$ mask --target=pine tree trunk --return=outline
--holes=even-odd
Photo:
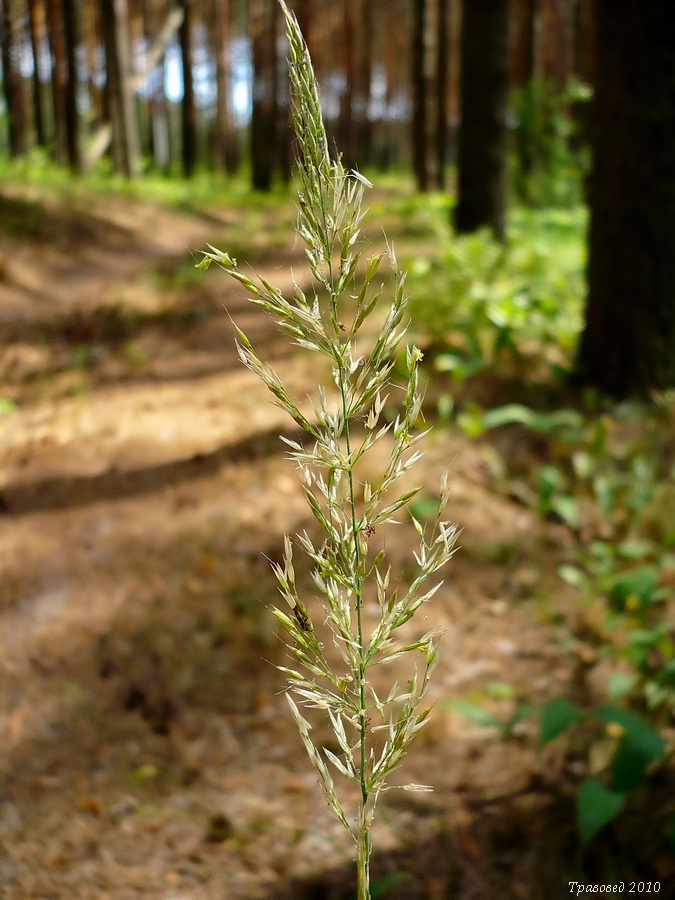
[[[442,191],[445,187],[445,170],[448,160],[448,110],[449,58],[450,36],[449,32],[450,14],[450,0],[438,0],[438,24],[436,77],[437,81],[436,94],[435,151],[436,187]]]
[[[27,148],[26,119],[26,110],[23,81],[20,70],[19,47],[16,40],[17,22],[15,17],[16,11],[12,9],[11,0],[0,0],[0,54],[2,63],[3,83],[7,113],[9,140],[9,151],[11,156],[18,156],[24,154]]]
[[[276,113],[275,132],[277,136],[275,164],[284,183],[289,183],[291,175],[293,154],[293,131],[291,123],[290,107],[291,101],[287,59],[287,52],[278,53],[279,42],[282,36],[285,42],[285,31],[283,25],[281,9],[277,3],[273,3],[273,10],[274,81],[275,115]]]
[[[217,94],[213,146],[216,168],[224,168],[230,175],[237,171],[238,161],[236,135],[232,105],[232,26],[233,4],[232,0],[213,0],[212,14],[213,18],[213,32]]]
[[[538,69],[537,65],[538,47],[540,0],[523,0],[521,13],[522,23],[515,62],[516,72],[515,82],[521,89],[520,106],[520,119],[516,132],[517,167],[516,190],[519,197],[526,203],[532,203],[534,199],[532,186],[536,165],[536,138],[534,132],[534,122],[536,114]]]
[[[87,88],[93,113],[92,122],[93,127],[98,128],[105,122],[109,121],[109,114],[105,106],[104,93],[101,87],[103,69],[100,59],[101,32],[98,19],[99,11],[97,5],[88,2],[82,5],[84,39],[88,74],[87,83]]]
[[[296,0],[294,7],[296,16],[306,44],[311,56],[313,52],[313,0]]]
[[[69,167],[77,174],[82,170],[82,162],[80,148],[80,121],[77,102],[78,84],[77,56],[78,46],[78,24],[75,0],[62,0],[62,8],[67,77],[64,95],[64,116],[66,147]]]
[[[183,171],[186,177],[191,177],[194,173],[199,157],[197,117],[192,66],[193,26],[193,5],[192,0],[182,0],[182,7],[184,15],[179,34],[183,80],[183,97],[181,109]]]
[[[62,23],[60,0],[46,0],[46,13],[52,64],[51,78],[54,131],[53,136],[53,154],[57,162],[66,164],[68,156],[67,149],[66,100],[67,66]]]
[[[597,41],[596,14],[595,9],[597,0],[579,0],[577,30],[577,48],[575,64],[575,71],[581,80],[593,85],[595,81],[595,71],[597,63],[596,55]]]
[[[152,158],[155,166],[161,171],[168,172],[171,161],[171,141],[165,83],[165,57],[163,52],[149,76],[149,98],[150,140]],[[143,0],[144,36],[150,48],[162,26],[167,12],[166,0],[161,0],[158,5],[157,0]]]
[[[344,85],[340,100],[339,127],[339,149],[347,166],[350,167],[356,165],[355,154],[356,137],[355,130],[355,97],[358,77],[356,45],[356,33],[358,21],[359,6],[359,0],[343,0],[344,6],[344,15],[341,54]]]
[[[439,78],[442,73],[440,62],[440,26],[442,19],[439,7],[444,0],[418,0],[415,4],[413,36],[413,160],[418,189],[424,192],[438,185],[441,180],[439,150],[439,129],[444,126],[441,120],[445,118],[441,113],[442,95]]]
[[[458,152],[458,199],[455,214],[455,225],[458,232],[471,232],[487,225],[498,239],[503,241],[505,230],[507,145],[506,109],[508,89],[508,22],[509,0],[465,0],[462,19],[461,74],[461,121]]]
[[[383,65],[386,83],[385,96],[385,120],[380,130],[382,136],[378,150],[378,165],[385,170],[402,155],[401,140],[401,130],[397,125],[397,107],[402,95],[408,95],[413,78],[412,72],[413,66],[401,66],[401,60],[408,57],[408,47],[410,40],[408,33],[412,29],[413,10],[405,0],[403,5],[397,0],[388,0],[383,11]],[[413,129],[406,129],[405,137],[409,140],[413,133]]]
[[[357,139],[356,162],[360,167],[372,163],[372,153],[373,131],[370,116],[370,105],[373,76],[374,44],[374,4],[369,0],[362,0],[361,22],[360,59],[358,78],[358,87],[356,112],[357,116]]]
[[[106,59],[106,83],[107,101],[111,119],[113,159],[115,170],[129,178],[137,178],[140,172],[138,125],[135,113],[134,100],[130,82],[130,62],[127,0],[100,0],[101,7],[101,24],[104,42]]]
[[[32,86],[33,116],[35,127],[36,139],[38,146],[43,147],[47,145],[47,132],[40,75],[40,60],[43,43],[42,38],[44,31],[44,10],[38,0],[29,0],[28,5],[30,41],[33,61]]]
[[[249,9],[253,62],[253,82],[252,113],[250,134],[251,140],[252,184],[254,189],[264,191],[271,190],[274,170],[276,135],[276,90],[275,77],[276,57],[274,43],[274,20],[270,4],[272,0],[251,0]]]
[[[414,7],[414,22],[412,39],[413,95],[412,140],[413,164],[418,190],[423,192],[429,189],[429,175],[427,165],[426,128],[426,119],[427,105],[425,101],[426,80],[425,75],[425,32],[427,13],[427,0],[416,0]]]
[[[142,4],[137,0],[131,0],[129,8],[129,40],[130,64],[129,69],[130,87],[137,126],[139,146],[139,154],[147,157],[151,152],[152,143],[150,105],[145,92],[140,92],[139,70],[143,61],[143,55],[139,52],[143,44],[145,35],[142,11]]]
[[[585,324],[578,355],[578,375],[582,381],[616,397],[648,394],[651,390],[675,387],[675,153],[675,67],[672,60],[675,43],[675,20],[669,3],[656,0],[624,0],[619,7],[613,0],[598,0],[596,7],[598,41],[592,131],[594,161],[590,182],[591,219],[589,240],[588,293]]]

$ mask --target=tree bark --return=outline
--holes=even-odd
[[[359,8],[359,0],[344,0],[344,15],[341,54],[343,85],[343,90],[340,97],[339,130],[339,150],[347,167],[353,167],[356,163],[356,157],[355,99],[357,88],[358,73],[356,43],[356,38]]]
[[[487,225],[498,240],[503,240],[505,232],[507,146],[506,112],[508,88],[508,24],[509,0],[465,0],[463,10],[461,48],[461,120],[458,151],[458,199],[455,214],[455,225],[458,232],[471,232]]]
[[[62,0],[62,8],[65,52],[66,58],[66,79],[64,95],[64,116],[66,148],[69,167],[76,173],[82,172],[82,161],[80,147],[80,120],[77,101],[78,87],[77,55],[79,39],[79,31],[76,6],[74,0]]]
[[[86,3],[82,5],[84,39],[88,74],[87,79],[87,87],[93,112],[91,125],[95,128],[100,128],[102,124],[109,120],[109,114],[105,104],[104,93],[101,87],[103,71],[103,66],[100,58],[101,32],[99,21],[99,10],[96,4]]]
[[[535,175],[537,152],[535,129],[535,121],[537,113],[539,66],[537,66],[540,28],[540,0],[524,0],[519,6],[520,27],[515,50],[513,81],[520,90],[518,113],[519,117],[516,134],[517,169],[515,175],[515,185],[517,196],[527,204],[534,203],[533,180]]]
[[[313,52],[313,0],[296,0],[294,7],[295,13],[306,44],[311,55]]]
[[[43,45],[44,23],[44,10],[39,0],[29,0],[28,5],[29,26],[31,50],[33,61],[32,88],[33,114],[37,145],[44,148],[47,144],[47,132],[40,74],[40,59]]]
[[[197,116],[192,65],[193,27],[193,7],[192,0],[182,0],[183,20],[179,30],[183,83],[183,98],[181,108],[182,156],[183,162],[183,170],[186,177],[191,177],[194,173],[199,156]]]
[[[67,145],[66,104],[67,64],[61,16],[61,9],[59,0],[46,0],[46,15],[52,64],[51,71],[52,104],[54,128],[53,133],[53,154],[56,161],[63,164],[67,163]]]
[[[357,138],[356,161],[360,167],[372,163],[373,135],[372,122],[370,116],[370,106],[372,90],[374,53],[375,49],[374,20],[375,8],[371,0],[363,0],[361,11],[360,63],[358,69],[358,88],[356,100],[357,126]]]
[[[294,136],[291,120],[291,98],[287,59],[287,50],[281,53],[277,51],[281,40],[286,49],[286,40],[281,10],[278,3],[273,3],[273,35],[272,39],[274,50],[274,72],[273,87],[276,119],[275,124],[276,142],[275,165],[284,183],[288,183],[291,177],[293,154],[293,142]]]
[[[388,0],[383,11],[383,67],[386,85],[384,103],[384,121],[378,129],[380,136],[377,157],[378,166],[385,170],[393,163],[402,157],[409,155],[409,147],[414,145],[412,140],[414,136],[412,128],[401,128],[398,122],[398,108],[410,94],[410,86],[413,82],[413,65],[410,61],[410,43],[409,32],[414,30],[414,14],[415,6],[411,7],[406,0],[402,3],[397,0]],[[404,59],[407,65],[401,65]]]
[[[675,387],[675,153],[675,66],[672,55],[675,44],[675,21],[670,4],[661,0],[624,0],[620,6],[610,0],[596,2],[597,47],[592,135],[593,165],[590,183],[591,222],[589,239],[588,294],[584,329],[579,347],[577,373],[580,380],[616,397],[648,394],[651,390]]]
[[[0,52],[2,63],[4,93],[7,111],[10,156],[20,156],[27,150],[26,109],[23,79],[21,75],[19,55],[20,49],[17,43],[17,20],[10,0],[0,0]]]
[[[425,43],[424,38],[427,9],[427,0],[416,0],[414,7],[414,20],[412,36],[412,64],[413,74],[412,99],[413,103],[412,134],[413,167],[416,178],[418,190],[425,192],[428,188],[428,175],[426,163],[427,158],[425,141],[426,133],[425,75],[424,69],[425,57]]]
[[[148,45],[148,51],[145,62],[149,88],[148,112],[150,121],[150,143],[153,162],[160,171],[168,172],[172,161],[172,146],[168,107],[165,86],[165,58],[166,48],[177,32],[182,21],[182,9],[177,14],[175,6],[169,14],[167,0],[143,0],[144,35]]]
[[[445,171],[448,160],[448,102],[450,42],[449,24],[450,20],[450,0],[438,0],[438,23],[436,73],[437,84],[436,91],[435,151],[436,187],[440,190],[445,189]]]
[[[441,180],[441,169],[439,138],[441,128],[445,128],[445,115],[440,113],[445,106],[445,99],[441,94],[441,79],[445,75],[441,58],[442,51],[445,62],[446,46],[441,47],[441,37],[439,27],[444,20],[440,8],[442,0],[415,0],[412,55],[413,65],[413,132],[412,136],[413,162],[418,189],[423,192],[438,186]]]
[[[101,7],[101,24],[104,42],[106,59],[106,83],[107,101],[111,119],[113,160],[116,172],[135,179],[140,173],[140,160],[138,126],[134,105],[134,97],[131,89],[128,18],[127,0],[100,0]]]
[[[232,0],[213,0],[213,33],[217,91],[213,146],[216,168],[224,167],[228,173],[234,174],[238,166],[238,160],[232,98],[232,26],[233,4]]]
[[[276,105],[276,80],[275,76],[276,58],[274,43],[274,19],[270,5],[270,0],[251,0],[249,9],[253,62],[253,82],[252,113],[250,133],[251,142],[252,182],[254,190],[269,191],[272,185],[275,159],[276,129],[277,110]]]

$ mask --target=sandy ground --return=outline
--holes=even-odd
[[[267,559],[279,558],[284,535],[312,526],[298,479],[277,435],[294,429],[235,357],[230,315],[243,327],[299,398],[308,394],[321,376],[314,360],[292,350],[219,273],[191,276],[191,250],[238,236],[233,214],[190,215],[119,197],[37,201],[24,193],[2,200],[16,226],[0,242],[0,395],[17,402],[17,411],[0,419],[0,896],[8,900],[133,900],[259,900],[352,897],[352,847],[326,808],[281,692],[283,680],[272,664],[285,658],[269,608],[277,595]],[[562,748],[536,749],[534,720],[525,719],[509,739],[500,741],[447,708],[452,698],[477,697],[506,720],[517,704],[588,690],[562,621],[571,598],[554,574],[571,539],[562,526],[542,521],[495,487],[486,452],[457,433],[439,428],[429,437],[413,479],[432,495],[444,468],[454,483],[449,515],[463,529],[460,548],[432,605],[409,634],[442,628],[442,657],[430,695],[436,706],[429,726],[412,750],[400,778],[433,785],[433,794],[389,793],[383,801],[375,833],[374,877],[402,876],[387,898],[552,898],[569,895],[568,879],[589,880],[596,862],[575,838],[573,812],[574,759]],[[411,571],[411,528],[401,526],[380,535],[403,581]],[[301,249],[261,258],[265,271],[283,287],[290,283],[289,264],[300,266]],[[263,218],[251,243],[265,243]],[[505,697],[486,685],[510,685]]]

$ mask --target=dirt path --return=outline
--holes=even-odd
[[[0,892],[7,900],[164,898],[174,900],[243,900],[349,896],[351,849],[325,807],[280,692],[281,678],[269,663],[282,658],[268,609],[276,593],[265,557],[278,557],[284,534],[309,525],[300,487],[276,434],[290,425],[235,358],[229,315],[237,319],[300,397],[318,381],[313,360],[291,352],[218,274],[191,278],[189,249],[238,235],[233,216],[200,218],[119,198],[46,204],[18,195],[3,202],[16,218],[15,232],[0,243],[0,394],[19,406],[0,420],[0,747]],[[464,528],[461,549],[423,627],[442,626],[444,652],[432,693],[438,709],[400,777],[435,785],[432,795],[389,794],[376,829],[376,876],[398,871],[409,875],[388,897],[539,898],[567,895],[565,873],[547,864],[541,838],[554,820],[557,851],[571,843],[570,802],[552,788],[560,762],[532,750],[528,722],[507,742],[492,741],[446,708],[445,700],[473,693],[483,698],[486,683],[509,684],[508,697],[489,701],[505,718],[520,700],[540,701],[564,690],[572,674],[551,626],[537,623],[537,611],[552,590],[564,536],[490,488],[489,469],[478,447],[438,430],[415,477],[433,492],[443,469],[449,466],[454,486],[450,515]],[[406,572],[409,535],[403,530],[385,535],[389,551]],[[277,282],[289,279],[287,263],[299,264],[300,250],[263,262]]]

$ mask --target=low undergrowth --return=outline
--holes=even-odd
[[[583,760],[577,782],[577,819],[580,837],[586,843],[622,811],[630,794],[657,768],[667,766],[675,748],[675,401],[672,393],[655,396],[652,403],[613,404],[594,395],[573,393],[566,383],[582,321],[585,211],[579,209],[516,211],[506,246],[498,246],[487,233],[455,238],[439,216],[434,224],[441,241],[426,257],[416,258],[411,271],[418,280],[414,322],[427,341],[429,377],[435,383],[433,415],[483,445],[494,488],[570,531],[567,555],[557,574],[577,591],[573,609],[559,610],[553,598],[543,601],[543,615],[553,622],[563,619],[571,664],[579,674],[577,697],[555,697],[541,712],[540,741],[545,744],[565,734],[570,754],[581,754]],[[468,700],[456,708],[508,740],[521,719],[536,712],[526,705],[504,720]],[[663,842],[675,844],[675,811],[666,804],[657,817]],[[594,690],[585,683],[594,675]]]

